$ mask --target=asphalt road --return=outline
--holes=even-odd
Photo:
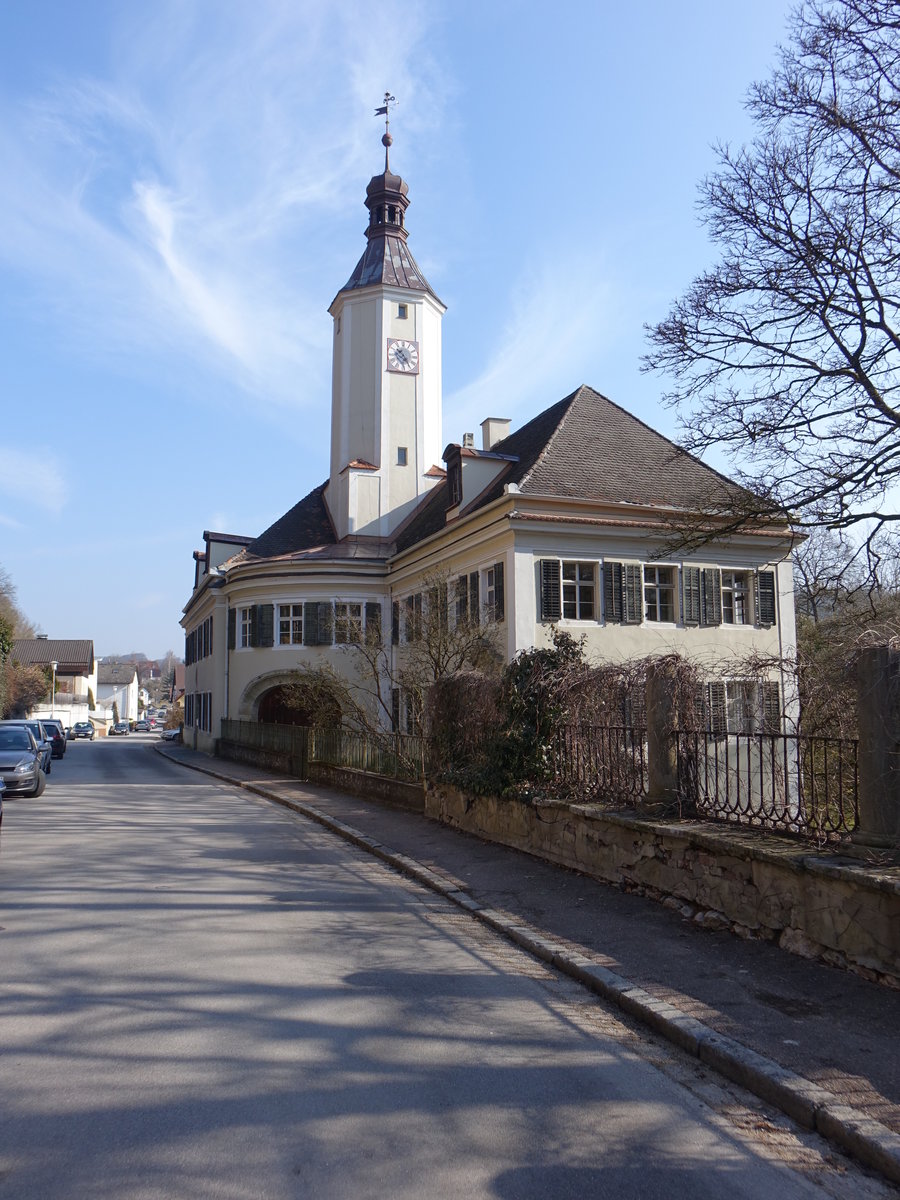
[[[0,1200],[111,1200],[420,1197],[517,1200],[593,1197],[624,1200],[885,1195],[885,1189],[844,1164],[830,1175],[783,1139],[762,1136],[768,1122],[722,1092],[707,1101],[578,988],[500,940],[461,912],[309,822],[245,793],[188,774],[149,750],[150,736],[72,743],[40,800],[12,799],[6,806],[0,856]]]

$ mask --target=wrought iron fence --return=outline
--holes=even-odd
[[[555,731],[550,747],[552,773],[556,782],[576,788],[585,798],[611,802],[624,802],[646,794],[648,781],[646,729],[623,726],[563,725]]]
[[[416,782],[423,781],[425,776],[426,741],[423,737],[396,733],[377,737],[340,728],[310,730],[310,761],[365,771],[402,780]]]
[[[849,739],[789,734],[724,735],[707,732],[676,732],[679,795],[685,813],[746,825],[798,833],[828,839],[852,833],[858,822],[858,785],[857,742]]]
[[[420,781],[424,779],[426,739],[412,735],[388,734],[378,738],[340,728],[324,729],[249,721],[222,720],[222,739],[250,748],[290,755],[292,773],[305,777],[309,763],[314,762],[366,771],[406,781]]]

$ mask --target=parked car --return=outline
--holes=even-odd
[[[153,722],[144,719],[140,719],[135,722],[134,729],[135,732],[150,732]]]
[[[112,725],[109,731],[109,736],[126,735],[130,733],[129,723],[126,721],[120,721]]]
[[[7,795],[19,793],[31,796],[40,796],[46,785],[46,777],[41,768],[41,752],[33,735],[26,725],[12,723],[0,723],[0,775]]]
[[[95,733],[94,726],[88,720],[83,722],[76,722],[72,728],[73,738],[86,738],[93,740]]]
[[[39,765],[45,775],[50,775],[52,767],[52,743],[41,721],[34,719],[19,719],[0,722],[0,727],[15,726],[26,728],[31,734],[36,744],[39,754]]]
[[[41,722],[46,732],[50,737],[52,748],[52,758],[63,758],[66,748],[66,736],[64,728],[60,720],[53,718],[41,718]]]

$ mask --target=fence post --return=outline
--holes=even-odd
[[[677,727],[677,677],[675,663],[665,660],[650,663],[647,670],[645,690],[645,701],[647,732],[648,776],[648,794],[638,805],[638,811],[648,815],[660,814],[675,809],[678,799],[677,748],[674,733]]]
[[[863,846],[900,850],[900,650],[881,646],[862,649],[857,662],[857,710],[859,734],[858,766],[859,778],[859,825],[852,841]]]

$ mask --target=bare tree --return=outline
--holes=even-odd
[[[794,575],[795,601],[798,615],[816,622],[829,616],[842,604],[863,591],[868,573],[860,559],[863,555],[862,548],[852,546],[837,532],[820,529],[812,531],[808,539],[800,544],[794,554]]]
[[[770,79],[752,87],[748,100],[757,135],[747,148],[718,147],[718,168],[702,184],[699,204],[702,220],[722,254],[717,266],[697,277],[663,322],[648,330],[651,346],[644,365],[675,380],[665,399],[679,408],[689,449],[699,452],[721,445],[744,471],[739,476],[754,495],[741,518],[747,522],[788,509],[804,524],[856,531],[875,557],[883,529],[900,518],[900,395],[900,7],[895,0],[808,0],[793,13],[790,38]]]

